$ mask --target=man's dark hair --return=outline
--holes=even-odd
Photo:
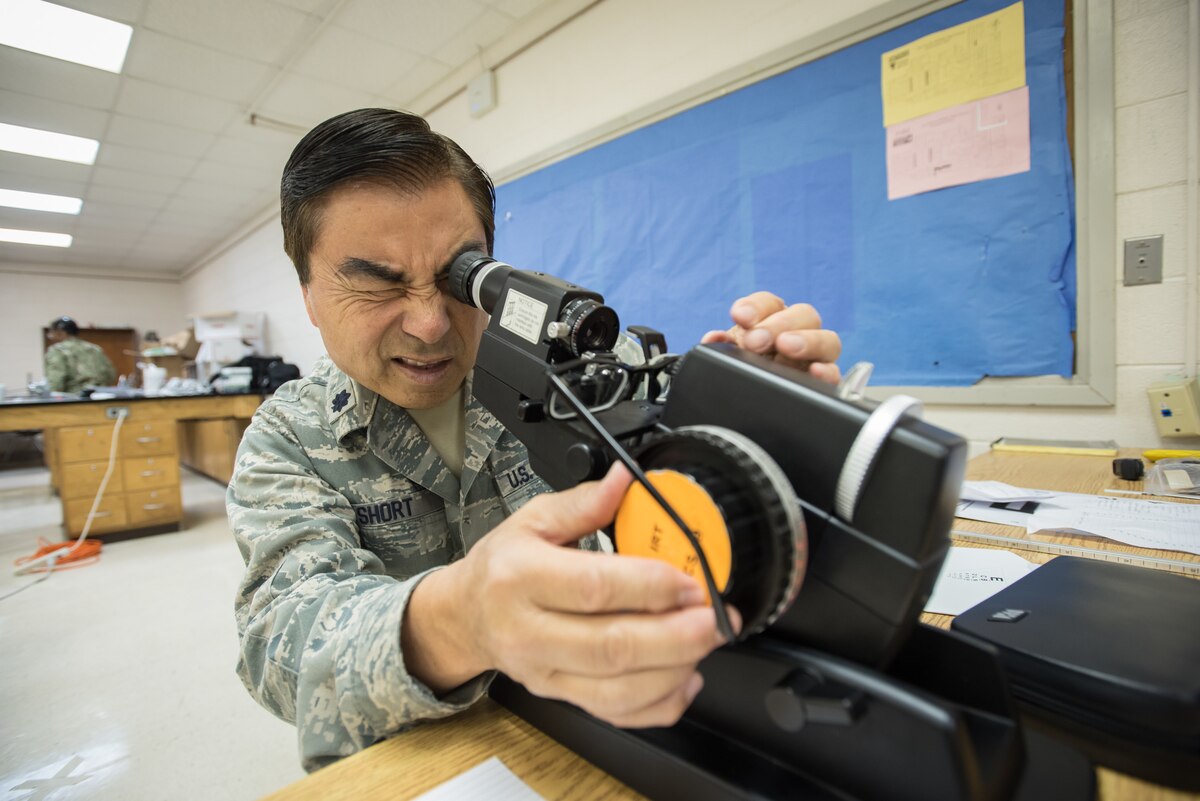
[[[319,235],[324,204],[332,191],[348,182],[372,182],[390,186],[412,196],[449,177],[459,182],[472,203],[485,230],[488,251],[493,250],[495,193],[491,178],[464,150],[449,138],[433,131],[423,118],[406,112],[370,107],[340,114],[316,126],[297,144],[285,166],[281,183],[281,217],[285,250],[295,266],[302,285],[310,279],[308,256]]]
[[[79,328],[77,324],[71,317],[63,316],[52,321],[49,327],[53,330],[60,330],[65,332],[71,336],[78,336]]]

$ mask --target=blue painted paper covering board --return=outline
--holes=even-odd
[[[627,325],[649,325],[665,332],[672,350],[688,349],[708,330],[727,327],[732,299],[765,288],[790,301],[810,301],[844,340],[843,366],[866,359],[877,364],[873,383],[881,385],[970,385],[985,376],[1072,374],[1075,295],[1073,178],[1066,136],[1062,0],[1028,0],[1025,4],[1027,79],[1030,93],[1031,171],[888,202],[879,76],[880,54],[914,39],[1003,8],[1012,0],[968,0],[902,27],[643,128],[497,188],[496,256],[520,268],[545,270],[601,292]]]

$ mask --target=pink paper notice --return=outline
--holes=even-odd
[[[888,199],[892,200],[947,187],[1024,172],[1030,170],[1029,98],[1028,86],[952,107],[887,127]]]

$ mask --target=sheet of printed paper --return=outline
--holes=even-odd
[[[992,503],[1000,502],[1009,503],[1021,501],[1042,500],[1053,496],[1057,493],[1046,490],[1030,489],[1019,487],[995,480],[967,480],[962,482],[959,496],[962,501],[986,501]]]
[[[518,777],[497,757],[493,757],[417,797],[414,801],[473,801],[486,798],[492,801],[544,801],[546,800]]]
[[[1035,569],[1038,565],[1030,562],[1009,551],[987,548],[950,547],[930,597],[925,606],[925,611],[937,614],[958,615],[977,605]]]
[[[1161,549],[1200,554],[1200,505],[1071,494],[1062,494],[1039,504],[1027,523],[1027,531],[1071,529],[1141,547]]]
[[[881,85],[885,127],[942,109],[1009,91],[1026,85],[1023,4],[1019,2],[1002,10],[929,35],[883,54],[881,60]]]
[[[888,198],[892,200],[934,190],[1029,171],[1031,164],[1028,86],[1012,91],[970,102],[891,126],[886,130]]]

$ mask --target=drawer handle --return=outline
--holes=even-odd
[[[113,512],[111,511],[97,511],[93,516],[93,518],[96,518],[112,516]]]
[[[141,477],[149,477],[163,474],[163,470],[145,470],[141,472]]]
[[[155,504],[143,504],[143,510],[148,511],[154,511],[163,509],[167,507],[167,504],[161,503]]]
[[[140,444],[145,444],[162,441],[162,438],[160,437],[140,437],[135,441]]]

